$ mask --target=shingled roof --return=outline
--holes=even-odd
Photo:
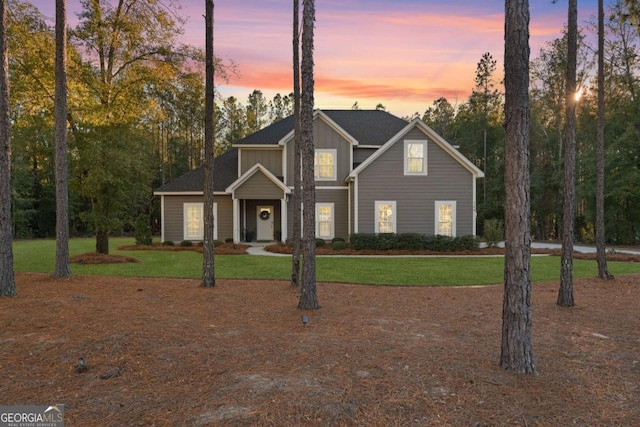
[[[366,145],[381,146],[394,136],[408,124],[406,121],[384,111],[376,110],[321,110],[334,122],[361,144]],[[289,116],[234,143],[235,146],[250,145],[277,145],[279,141],[293,130],[294,125],[293,116]],[[215,159],[214,168],[214,191],[223,192],[237,179],[238,157],[238,149],[234,148]],[[164,185],[156,190],[156,194],[179,192],[203,192],[204,184],[204,170],[201,166]]]
[[[224,192],[228,186],[237,179],[238,155],[237,149],[232,149],[215,158],[214,163],[214,191],[219,192]],[[201,166],[162,186],[155,191],[155,193],[194,192],[204,192],[204,167]]]
[[[355,139],[359,144],[381,146],[406,126],[407,122],[400,118],[381,110],[321,110],[326,115]],[[294,129],[293,115],[288,117],[242,139],[234,143],[234,145],[276,145],[284,137]]]

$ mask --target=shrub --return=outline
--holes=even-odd
[[[423,245],[424,235],[417,233],[402,233],[397,235],[397,249],[406,250],[418,250],[423,249]]]
[[[376,238],[374,234],[366,233],[356,233],[351,235],[350,240],[352,248],[356,250],[373,249],[375,245]]]
[[[233,244],[233,238],[229,237],[231,238],[226,238],[224,242],[227,243],[231,244],[232,242]]]
[[[225,242],[218,240],[214,240],[213,245],[214,243],[214,247],[216,247],[216,248],[221,246],[225,244]]]
[[[173,241],[167,240],[163,242],[162,241],[162,246],[175,246],[175,243]]]
[[[315,244],[316,242],[316,247],[322,247],[326,245],[326,241],[324,239],[318,238],[317,237]]]
[[[344,238],[340,237],[334,237],[331,241],[332,243],[339,242],[345,242],[346,244],[346,240]]]
[[[400,234],[388,233],[375,234],[361,233],[357,233],[350,236],[351,247],[356,250],[379,250],[383,251],[394,250],[420,250],[445,251],[468,250],[478,249],[479,245],[478,239],[474,236],[468,235],[469,236],[452,237],[440,235],[426,235],[418,233],[404,233]]]
[[[466,251],[471,250],[475,250],[479,249],[479,243],[478,239],[474,236],[470,235],[460,236],[453,239],[453,250]]]
[[[150,223],[150,219],[148,215],[141,214],[136,220],[135,225],[135,239],[136,245],[152,245],[152,237]]]
[[[435,235],[433,238],[431,250],[438,251],[444,251],[451,250],[452,246],[452,238],[448,236],[439,235]]]
[[[192,241],[188,240],[183,240],[180,244],[180,246],[185,247],[189,247],[193,246],[193,245]]]
[[[345,249],[346,247],[346,242],[339,240],[337,240],[332,242],[332,249],[336,251],[340,251]]]
[[[376,235],[377,239],[377,243],[374,249],[384,251],[391,250],[397,248],[397,241],[396,234],[392,233],[382,233]]]
[[[495,218],[484,221],[484,238],[486,243],[488,247],[497,247],[499,242],[501,242],[504,238],[504,231],[503,222]]]

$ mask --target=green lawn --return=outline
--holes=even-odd
[[[389,285],[482,285],[503,283],[504,260],[500,257],[465,258],[461,257],[435,258],[354,257],[317,257],[317,281]],[[72,274],[82,274],[130,277],[134,276],[153,277],[200,278],[202,273],[202,255],[196,252],[140,251],[117,251],[115,247],[134,243],[132,238],[112,238],[110,242],[111,252],[136,258],[140,263],[102,265],[86,265],[72,264]],[[217,255],[216,260],[216,276],[220,278],[281,279],[288,280],[291,268],[290,257],[277,257],[242,255]],[[26,240],[14,242],[14,263],[16,271],[52,273],[54,268],[55,242],[51,240]],[[533,282],[559,280],[560,257],[532,257],[532,278]],[[596,261],[574,260],[574,278],[593,277],[597,275]],[[613,274],[631,274],[640,273],[640,263],[608,262],[609,268]],[[94,251],[95,243],[94,239],[71,239],[70,244],[71,255]]]

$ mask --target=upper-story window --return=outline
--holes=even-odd
[[[427,175],[427,141],[422,140],[404,140],[404,175]]]
[[[337,174],[337,149],[316,149],[314,159],[314,169],[315,179],[319,181],[335,181]]]

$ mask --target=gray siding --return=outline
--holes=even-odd
[[[164,228],[165,234],[164,239],[176,242],[181,242],[184,238],[183,234],[184,230],[184,203],[203,203],[203,196],[164,196]],[[222,196],[215,195],[214,200],[217,205],[217,225],[218,229],[217,234],[218,240],[223,240],[233,237],[232,202],[231,197],[226,195]]]
[[[340,189],[320,189],[316,190],[316,203],[334,203],[334,225],[335,237],[341,237],[347,240],[348,236],[348,220],[349,216],[348,209],[348,191],[345,187]],[[291,238],[293,229],[292,227],[293,207],[293,197],[290,197],[287,204],[288,218],[289,218],[287,235]]]
[[[321,118],[314,119],[314,127],[313,131],[314,145],[316,149],[336,149],[337,159],[336,181],[317,181],[315,185],[322,186],[344,186],[344,180],[351,171],[351,143],[345,139],[333,129]],[[293,172],[293,141],[287,142],[287,170]],[[287,186],[293,186],[293,174],[289,172],[287,178]]]
[[[359,224],[358,233],[374,233],[375,201],[396,201],[397,209],[396,218],[397,232],[417,232],[434,235],[435,209],[435,201],[456,201],[456,235],[470,235],[473,230],[472,225],[474,220],[473,191],[473,175],[433,141],[429,140],[421,130],[414,128],[360,173],[357,181],[358,193],[358,218]],[[404,142],[408,140],[427,140],[427,176],[404,176]]]
[[[363,162],[374,153],[374,152],[378,150],[374,148],[360,148],[356,146],[355,148],[354,146],[354,153],[353,162],[356,166],[357,165]]]
[[[284,191],[275,184],[261,172],[257,172],[244,182],[240,187],[235,190],[235,197],[238,199],[267,198],[280,199],[284,197]]]
[[[259,163],[276,176],[280,177],[283,176],[282,161],[282,148],[272,149],[253,149],[245,148],[240,150],[241,174],[243,174],[256,164]]]
[[[326,189],[316,190],[316,203],[334,203],[334,225],[335,237],[340,237],[346,240],[348,239],[348,193],[347,189],[325,190]]]

